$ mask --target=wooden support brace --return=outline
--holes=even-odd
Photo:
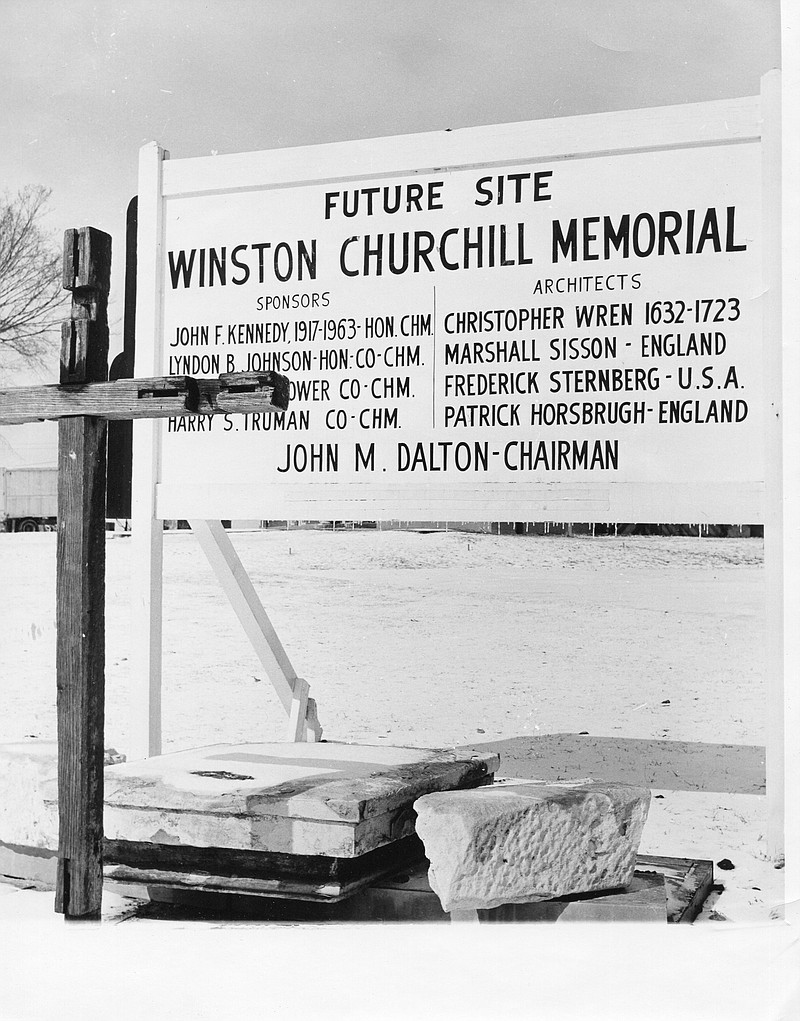
[[[55,910],[70,918],[99,918],[102,897],[105,620],[105,552],[106,422],[99,417],[81,416],[59,422],[58,524],[56,585],[57,613],[57,705],[59,837]],[[72,319],[62,332],[61,381],[71,383],[105,380],[107,373],[108,331],[106,307],[110,278],[111,238],[91,228],[65,232],[65,286],[73,292]]]
[[[290,719],[289,730],[293,741],[320,740],[322,732],[316,716],[316,707],[313,699],[308,698],[308,685],[298,677],[262,604],[221,522],[194,519],[189,522],[218,580],[241,624]],[[292,722],[293,714],[297,717],[294,728]]]
[[[322,727],[319,721],[316,700],[308,696],[306,704],[306,711],[305,715],[306,723],[306,740],[312,742],[317,742],[321,741],[323,732]]]
[[[307,681],[301,678],[296,678],[294,685],[294,692],[288,721],[287,742],[302,742],[306,740],[306,718],[308,698],[310,687]]]

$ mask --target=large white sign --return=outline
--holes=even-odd
[[[163,428],[157,511],[161,517],[384,518],[543,520],[760,520],[764,472],[764,405],[762,362],[761,150],[754,101],[682,108],[648,145],[646,112],[237,156],[164,162],[160,263],[160,301],[154,368],[159,374],[209,376],[232,371],[279,371],[291,380],[291,406],[285,414],[170,420]]]

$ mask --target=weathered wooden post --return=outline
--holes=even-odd
[[[106,443],[108,421],[196,416],[231,415],[285,411],[289,402],[289,379],[276,373],[227,373],[213,379],[176,376],[108,380],[108,337],[107,306],[110,281],[111,237],[90,227],[65,232],[64,287],[73,293],[71,319],[63,325],[60,384],[0,390],[0,424],[9,425],[55,419],[59,421],[58,537],[57,544],[57,664],[59,850],[55,909],[70,918],[98,918],[101,910],[102,887],[104,730]],[[292,740],[303,740],[307,726],[318,738],[321,733],[307,683],[295,677],[278,642],[272,641],[271,627],[253,592],[246,609],[236,602],[237,610],[263,630],[256,650],[278,668],[274,679],[292,721]],[[229,570],[236,556],[223,552]]]
[[[102,888],[105,630],[105,527],[107,422],[105,418],[83,415],[59,420],[57,577],[56,581],[59,846],[55,910],[70,918],[98,918],[101,910]],[[107,304],[110,285],[111,237],[92,228],[65,231],[64,250],[64,287],[72,292],[71,319],[62,325],[60,384],[80,384],[106,381],[108,372],[108,338]]]

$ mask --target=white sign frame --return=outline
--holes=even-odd
[[[524,150],[526,163],[550,163],[567,158],[745,144],[761,145],[764,350],[765,479],[746,486],[717,484],[692,493],[650,484],[646,499],[629,483],[609,483],[604,493],[592,484],[542,483],[536,500],[510,501],[499,515],[495,502],[475,503],[461,519],[593,521],[764,521],[766,528],[767,614],[769,642],[766,667],[769,680],[768,787],[772,809],[770,843],[779,855],[783,839],[783,471],[781,439],[782,405],[781,282],[780,74],[772,71],[762,79],[762,95],[745,98],[387,138],[352,141],[264,152],[174,160],[155,143],[140,152],[136,375],[153,376],[161,372],[164,264],[164,202],[177,195],[226,192],[309,182],[368,179],[387,174],[422,172],[446,167],[485,166],[490,152],[492,166],[517,165]],[[160,481],[161,422],[134,422],[133,525],[137,571],[133,586],[134,636],[134,755],[158,754],[161,746],[161,583],[163,518],[178,516],[203,520],[229,516],[216,501],[211,480],[201,479],[179,498]],[[293,517],[309,520],[340,516],[341,505],[327,506],[324,499],[311,506],[298,506]],[[351,514],[353,518],[412,517],[411,512],[392,512],[391,494],[365,512]],[[441,520],[447,515],[428,513],[429,520]],[[253,506],[253,517],[264,516]]]
[[[166,372],[165,304],[179,293],[166,289],[163,241],[168,209],[184,209],[186,200],[208,200],[316,184],[333,187],[410,175],[443,177],[475,167],[475,175],[523,164],[533,171],[610,157],[727,149],[732,146],[758,146],[761,138],[761,106],[759,96],[745,99],[478,128],[195,159],[165,160],[157,147],[144,148],[140,205],[155,201],[155,248],[159,252],[148,288],[155,288],[152,330],[137,329],[137,369]],[[739,459],[736,479],[688,477],[674,464],[671,481],[660,481],[651,471],[512,473],[497,481],[492,475],[398,472],[391,467],[352,475],[352,445],[345,445],[349,476],[341,464],[336,475],[304,476],[301,485],[290,475],[260,474],[254,461],[234,479],[218,480],[210,469],[197,479],[158,475],[154,507],[159,518],[231,518],[576,521],[762,522],[764,482],[759,471],[742,471],[752,458]],[[677,427],[681,436],[669,441],[683,459],[692,453],[693,441],[685,426],[658,426],[659,435]],[[470,441],[475,432],[436,429],[431,437]],[[185,459],[193,461],[216,440],[205,434]],[[343,221],[341,234],[370,228],[361,220]],[[707,446],[723,436],[712,428],[697,435]],[[189,308],[213,293],[207,289],[189,294]],[[273,433],[268,441],[276,453],[288,437]],[[236,287],[215,291],[215,300],[239,295]],[[413,445],[417,437],[402,428],[395,436]],[[615,300],[613,296],[587,295],[585,301]],[[524,426],[502,432],[531,436]],[[325,430],[328,441],[349,435]],[[541,297],[530,302],[544,306],[555,299]],[[489,458],[490,474],[502,460]],[[725,439],[735,435],[736,426],[726,428]],[[657,262],[662,276],[671,263]],[[141,251],[144,258],[154,249],[153,242]],[[564,434],[544,429],[541,437]],[[503,206],[502,218],[515,216]],[[148,268],[141,267],[140,287]]]

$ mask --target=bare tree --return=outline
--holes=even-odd
[[[39,223],[50,194],[49,190],[40,186],[22,188],[14,198],[7,194],[0,198],[0,360],[9,355],[30,363],[43,366],[46,356],[53,351],[55,337],[54,328],[63,317],[67,296],[62,289],[61,260],[63,255],[56,243]]]

